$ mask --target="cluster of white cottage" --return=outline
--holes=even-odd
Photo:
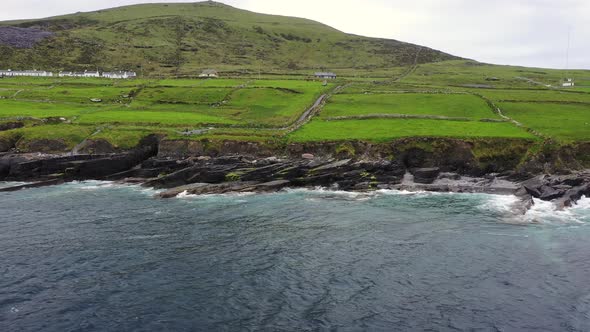
[[[108,72],[90,71],[78,72],[60,71],[57,76],[62,77],[101,77],[115,79],[122,79],[137,78],[137,73],[130,71],[120,71]],[[54,73],[46,71],[31,70],[19,71],[9,70],[0,70],[0,76],[13,77],[25,76],[30,77],[53,77]]]

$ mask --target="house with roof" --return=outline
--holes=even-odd
[[[337,75],[335,73],[331,72],[316,72],[315,75],[316,78],[327,79],[336,79],[337,77]]]
[[[136,72],[130,71],[114,71],[112,72],[104,72],[102,73],[102,77],[106,78],[115,79],[125,79],[136,78],[137,76]]]
[[[198,76],[201,78],[218,78],[219,76],[218,71],[214,69],[205,69],[207,70],[203,70],[203,72]]]
[[[32,70],[18,71],[14,71],[10,69],[6,70],[0,70],[0,76],[11,77],[52,77],[53,73],[52,72],[44,71]]]
[[[58,74],[59,77],[73,77],[73,74],[75,73],[68,71],[60,71]]]
[[[101,77],[100,72],[98,71],[84,71],[82,78],[83,77],[94,77],[96,78]]]
[[[575,85],[575,83],[573,79],[571,78],[567,78],[562,84],[563,87],[574,87]]]

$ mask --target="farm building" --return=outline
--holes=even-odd
[[[136,78],[137,76],[138,75],[134,72],[130,71],[116,71],[112,72],[103,72],[102,77],[106,78],[115,79],[123,79]]]
[[[65,71],[60,71],[58,74],[59,77],[72,77],[74,73],[73,72]]]
[[[84,77],[101,77],[100,72],[96,71],[84,71],[83,76]]]
[[[574,87],[575,85],[575,81],[574,83],[573,79],[569,78],[567,79],[566,79],[564,83],[561,85],[564,87]]]
[[[6,70],[0,70],[0,76],[13,77],[18,77],[22,76],[31,77],[52,77],[53,73],[52,72],[42,71],[33,70],[19,71],[14,71],[10,69]]]
[[[64,71],[60,71],[58,74],[59,77],[100,77],[100,73],[98,72],[87,72],[89,71],[81,72],[76,72]]]
[[[336,79],[337,77],[338,76],[334,73],[330,72],[316,72],[315,75],[316,78],[327,79]]]
[[[218,78],[219,76],[218,71],[213,69],[206,69],[198,76],[201,78]]]

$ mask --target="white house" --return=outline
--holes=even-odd
[[[15,77],[52,77],[53,73],[52,72],[44,71],[31,70],[21,71],[14,71],[10,69],[6,70],[0,70],[0,76]]]
[[[130,71],[115,71],[113,72],[104,72],[102,73],[102,77],[106,78],[115,79],[125,79],[136,78],[137,76],[136,72]]]
[[[100,72],[96,71],[86,71],[83,73],[83,77],[101,77]]]
[[[335,73],[331,72],[316,72],[315,75],[316,78],[327,79],[336,79],[337,77],[337,75]]]
[[[567,78],[565,82],[561,85],[564,87],[573,87],[575,86],[575,82],[571,78]]]
[[[73,76],[73,72],[67,71],[60,71],[58,74],[59,77],[71,77]]]
[[[219,76],[218,71],[214,69],[206,69],[198,76],[201,78],[218,78]]]

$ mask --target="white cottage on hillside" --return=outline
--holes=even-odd
[[[137,76],[136,72],[130,71],[116,71],[112,72],[103,72],[102,77],[106,78],[115,79],[125,79],[136,78]]]
[[[101,76],[99,71],[84,71],[83,76],[84,77],[95,77],[97,78]]]
[[[316,72],[315,75],[316,78],[327,79],[336,79],[337,77],[337,75],[335,73],[331,72]]]
[[[14,71],[10,69],[6,70],[0,70],[0,76],[13,77],[52,77],[53,73],[52,72],[44,71],[31,70],[21,71]]]
[[[214,69],[206,69],[198,76],[201,78],[218,78],[219,76],[218,71]]]
[[[565,82],[561,85],[564,87],[573,87],[575,86],[575,82],[571,78],[567,78]]]

